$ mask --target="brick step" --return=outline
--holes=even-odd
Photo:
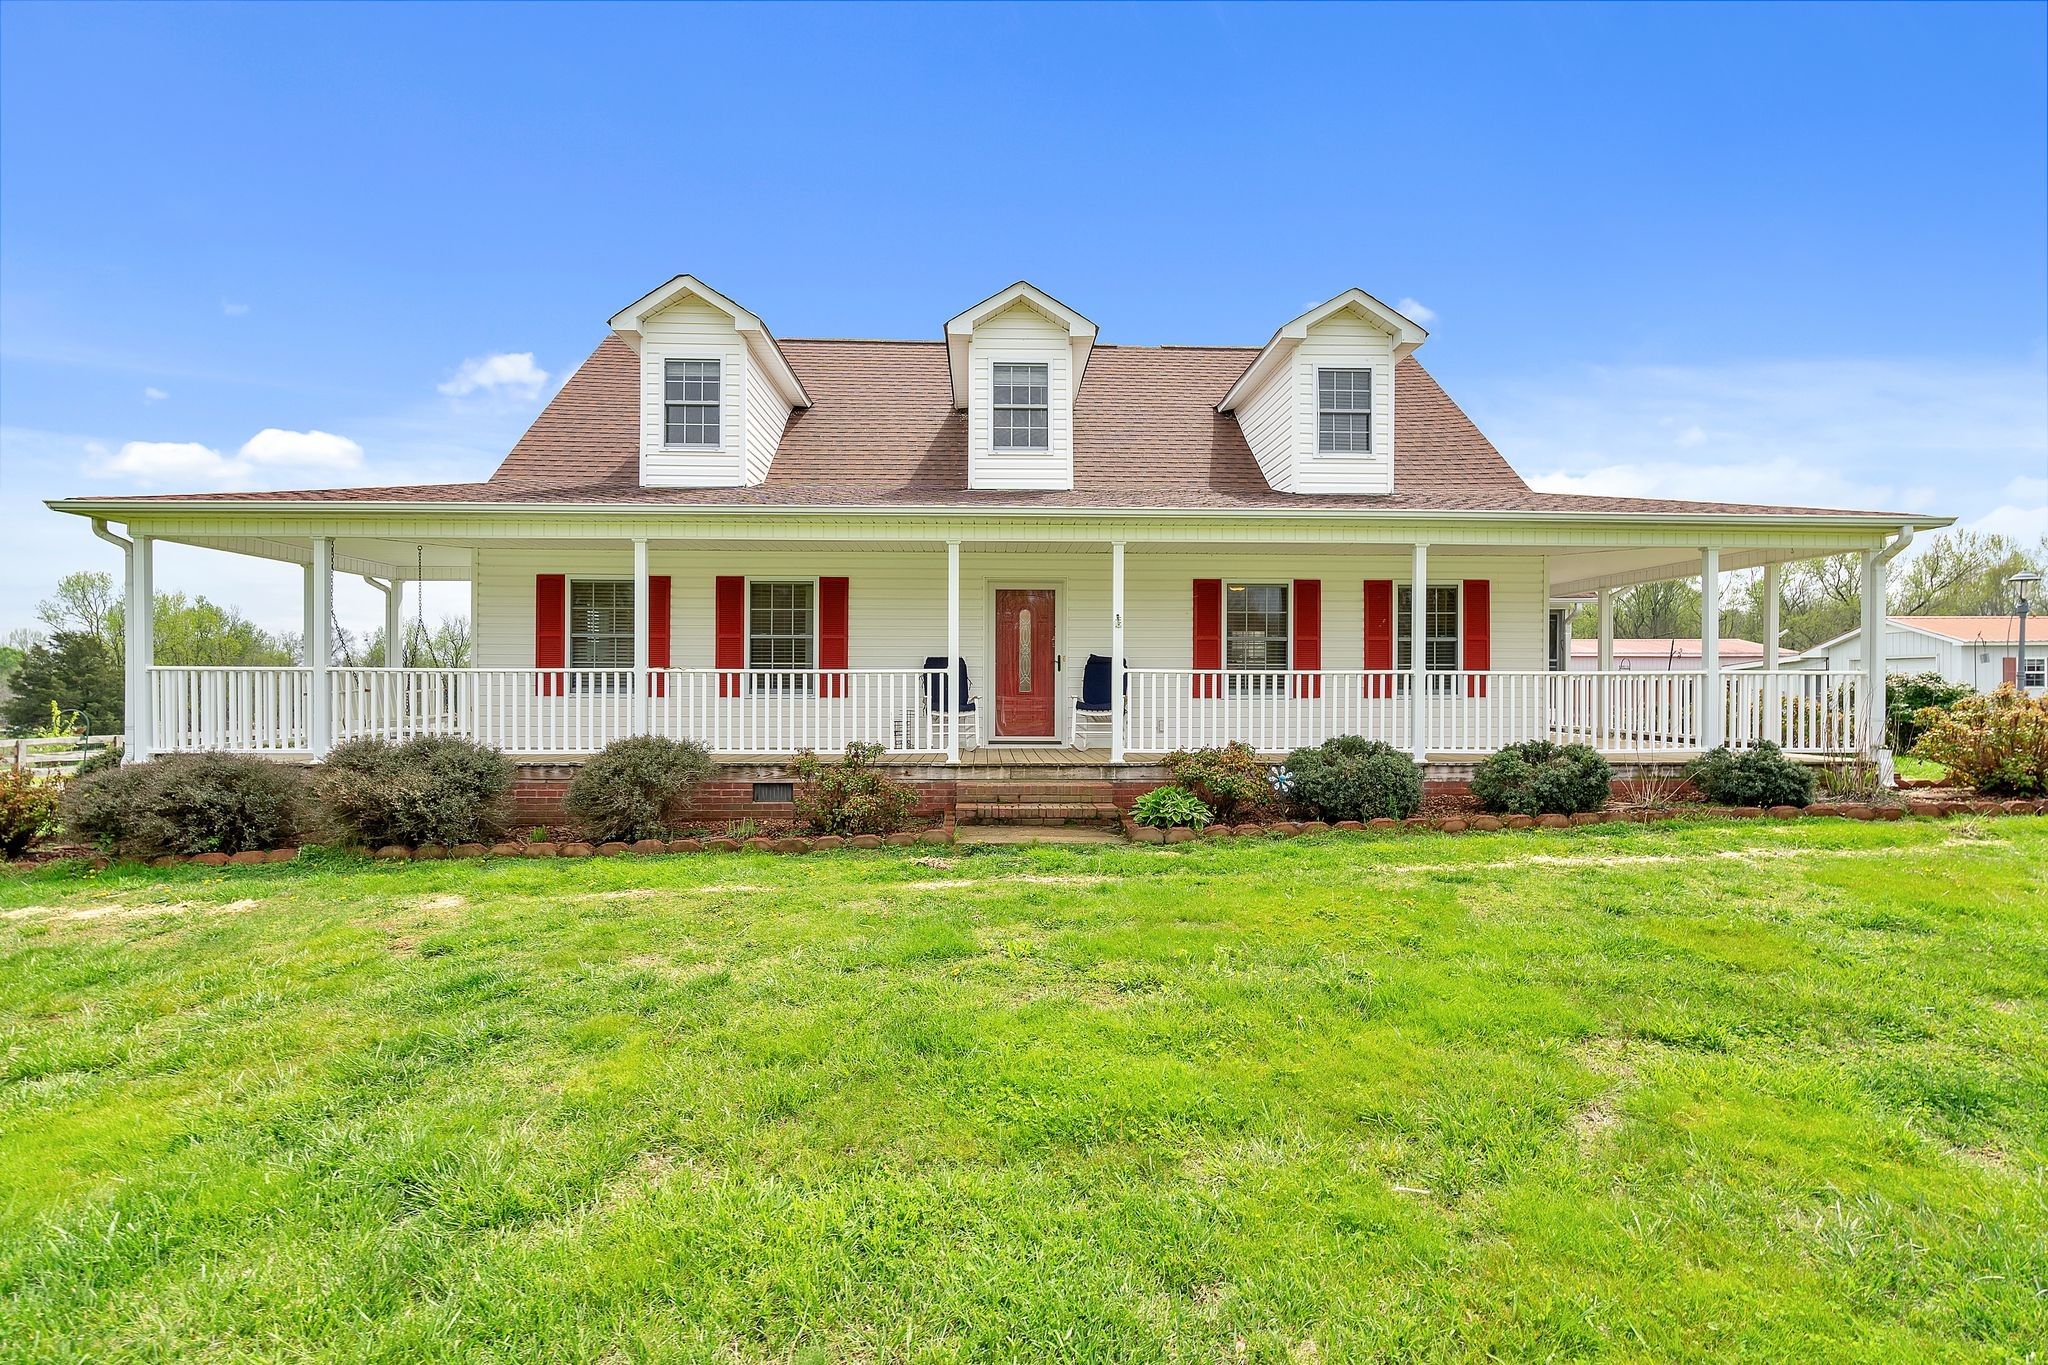
[[[956,784],[956,802],[984,804],[1028,804],[1050,802],[1075,803],[1109,803],[1113,801],[1113,787],[1109,781],[986,781],[966,780]]]
[[[1109,824],[1117,822],[1119,815],[1117,807],[1109,802],[1041,802],[963,803],[956,805],[955,817],[958,824],[1024,824],[1047,825],[1074,823]]]

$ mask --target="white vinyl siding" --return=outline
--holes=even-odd
[[[641,430],[641,482],[647,486],[690,487],[738,486],[748,481],[748,463],[739,434],[747,429],[749,415],[746,397],[748,362],[743,343],[730,317],[699,299],[683,298],[644,322],[640,339],[642,411]],[[714,443],[681,445],[669,442],[669,360],[717,363],[718,430]]]
[[[1393,491],[1396,459],[1394,338],[1374,323],[1348,310],[1315,323],[1286,364],[1281,365],[1235,409],[1236,420],[1268,484],[1277,491],[1299,493],[1389,494]],[[1319,377],[1324,372],[1364,372],[1371,385],[1360,401],[1369,406],[1370,448],[1346,451],[1322,448],[1323,393]]]

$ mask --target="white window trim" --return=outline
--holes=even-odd
[[[1278,674],[1294,672],[1295,604],[1292,580],[1225,579],[1222,589],[1220,645],[1225,672],[1243,672],[1249,674]],[[1282,669],[1233,669],[1229,662],[1230,648],[1229,593],[1233,588],[1278,587],[1283,590],[1286,620],[1285,640],[1286,662]]]
[[[755,668],[752,653],[754,637],[751,627],[752,592],[756,583],[767,585],[790,584],[808,584],[812,587],[811,610],[811,665],[808,669],[764,668],[768,672],[801,672],[816,673],[820,671],[818,663],[820,646],[821,602],[819,591],[819,578],[789,575],[770,575],[756,578],[751,576],[745,578],[743,609],[744,617],[745,667],[750,673]]]
[[[731,426],[727,416],[732,405],[727,402],[727,379],[731,358],[723,354],[663,354],[655,357],[658,383],[661,395],[658,414],[661,438],[660,449],[666,452],[722,452],[728,449]],[[718,392],[718,415],[720,439],[717,443],[672,443],[667,440],[669,400],[666,395],[666,368],[672,362],[710,363],[719,365]]]
[[[633,673],[632,660],[622,665],[579,666],[574,663],[576,630],[574,604],[575,586],[580,583],[624,584],[630,597],[636,585],[631,572],[624,574],[591,573],[564,575],[563,608],[563,672],[571,676],[571,686],[575,687],[575,675],[594,673]]]
[[[1450,669],[1425,669],[1431,673],[1459,673],[1465,671],[1464,647],[1466,614],[1462,579],[1446,582],[1431,581],[1424,585],[1425,598],[1422,608],[1423,634],[1419,642],[1426,654],[1428,642],[1426,593],[1439,589],[1449,589],[1454,593],[1457,606],[1456,629],[1452,639],[1455,661]],[[1402,647],[1410,642],[1410,634],[1400,631],[1400,592],[1408,588],[1411,596],[1411,619],[1414,614],[1412,583],[1396,583],[1394,609],[1396,672],[1405,674],[1412,671],[1412,649],[1409,666],[1401,666],[1399,662]]]
[[[1378,409],[1376,391],[1378,367],[1372,360],[1353,364],[1337,363],[1310,363],[1311,412],[1313,429],[1310,444],[1310,456],[1318,462],[1348,462],[1371,463],[1380,461]],[[1325,451],[1321,449],[1320,419],[1323,412],[1321,405],[1321,374],[1327,370],[1363,371],[1367,376],[1367,388],[1374,405],[1364,410],[1368,417],[1367,449],[1363,451]]]
[[[994,456],[1042,457],[1056,454],[1061,447],[1055,415],[1060,406],[1055,396],[1057,377],[1055,360],[1043,354],[990,354],[987,358],[989,383],[987,420],[988,452]],[[1026,447],[1005,447],[997,444],[995,414],[998,406],[995,402],[995,370],[998,365],[1042,365],[1047,371],[1046,385],[1047,443],[1044,448]]]

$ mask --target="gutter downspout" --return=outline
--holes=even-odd
[[[144,757],[129,739],[139,734],[138,722],[145,704],[146,675],[138,665],[139,653],[135,645],[139,618],[136,609],[136,546],[133,540],[109,531],[106,518],[95,516],[91,518],[92,534],[122,551],[124,619],[123,643],[124,683],[124,724],[123,762],[135,762]]]

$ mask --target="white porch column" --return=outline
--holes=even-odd
[[[1428,545],[1418,541],[1413,547],[1410,626],[1411,660],[1410,696],[1411,714],[1411,738],[1413,757],[1419,763],[1425,762],[1429,751],[1427,665],[1425,641],[1428,574]]]
[[[1862,750],[1873,761],[1885,747],[1887,658],[1885,637],[1887,619],[1885,598],[1888,574],[1887,562],[1879,552],[1869,551],[1863,555],[1864,641],[1864,659],[1866,675],[1864,681]]]
[[[1773,562],[1764,566],[1761,587],[1763,598],[1762,634],[1765,651],[1763,667],[1766,672],[1778,671],[1781,593],[1780,581],[1781,565]]]
[[[393,578],[385,589],[385,666],[389,668],[402,668],[407,664],[403,627],[404,580]]]
[[[330,638],[333,540],[327,536],[312,539],[312,558],[309,571],[310,605],[307,640],[307,658],[311,670],[310,723],[309,746],[315,759],[323,758],[331,746],[332,730],[330,671],[331,663],[331,642]]]
[[[1613,588],[1601,588],[1596,591],[1597,615],[1598,621],[1597,670],[1601,672],[1611,671],[1613,666],[1614,611]]]
[[[643,536],[632,539],[633,563],[633,663],[634,677],[631,694],[631,731],[637,735],[647,734],[649,727],[648,674],[650,663],[649,620],[649,565],[648,542]]]
[[[1126,719],[1124,706],[1125,660],[1124,627],[1125,568],[1125,542],[1112,542],[1111,605],[1112,609],[1110,714],[1111,718],[1110,759],[1111,764],[1122,764],[1125,760],[1126,738]]]
[[[950,701],[951,712],[947,725],[947,762],[954,765],[960,762],[960,723],[966,698],[954,695],[960,674],[959,658],[961,645],[960,614],[960,541],[948,541],[947,584],[947,671],[938,695]]]
[[[124,756],[133,755],[133,760],[146,760],[152,751],[153,737],[152,715],[153,687],[149,672],[154,662],[153,537],[139,533],[133,536],[133,568],[131,573],[127,641],[129,675],[134,681],[134,706],[125,718]]]
[[[1701,626],[1702,663],[1701,746],[1704,750],[1720,746],[1723,738],[1723,683],[1719,659],[1720,573],[1718,547],[1707,547],[1702,550]]]

